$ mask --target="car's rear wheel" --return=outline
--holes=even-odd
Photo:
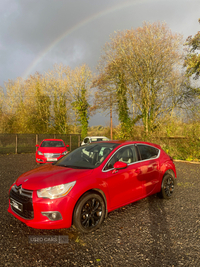
[[[161,190],[159,193],[159,196],[165,199],[168,199],[172,197],[174,193],[175,185],[175,180],[173,176],[171,174],[167,173],[168,174],[165,174],[162,181]]]
[[[73,223],[77,229],[81,231],[82,232],[87,233],[96,230],[100,226],[104,219],[105,215],[105,205],[104,201],[100,195],[95,193],[87,192],[89,193],[84,194],[76,204],[73,216]]]

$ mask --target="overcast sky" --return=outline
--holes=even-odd
[[[166,22],[172,31],[183,34],[185,39],[190,35],[196,34],[200,29],[198,18],[200,18],[200,0],[0,0],[0,87],[9,79],[15,80],[18,77],[26,78],[37,71],[43,73],[53,68],[53,65],[62,63],[73,68],[85,63],[95,72],[97,63],[101,54],[101,50],[106,42],[109,41],[109,35],[115,31],[136,28],[142,25],[144,21],[151,22],[159,21]],[[93,117],[90,121],[90,125],[108,124],[109,120],[98,115]]]

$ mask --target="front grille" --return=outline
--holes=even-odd
[[[58,158],[60,155],[60,153],[44,153],[44,156],[47,158]]]
[[[23,205],[23,210],[21,211],[13,206],[12,204],[11,206],[12,210],[17,214],[22,217],[26,219],[33,219],[34,217],[33,206],[32,201],[32,197],[33,191],[23,189],[21,185],[19,186],[14,185],[12,188],[11,188],[9,197]]]

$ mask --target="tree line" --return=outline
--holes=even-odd
[[[63,65],[55,65],[52,70],[43,74],[37,73],[29,76],[26,80],[19,78],[5,82],[5,89],[0,88],[0,132],[5,133],[58,133],[62,134],[75,133],[80,129],[82,137],[87,135],[89,118],[94,111],[102,110],[110,113],[111,119],[113,111],[117,115],[120,125],[119,138],[130,138],[134,129],[134,125],[142,125],[146,136],[155,131],[174,116],[180,117],[180,111],[184,109],[183,115],[186,111],[190,114],[199,114],[199,102],[200,90],[194,81],[198,79],[200,72],[200,56],[198,52],[200,48],[200,31],[193,37],[189,36],[185,42],[180,34],[173,33],[165,23],[155,22],[157,23],[144,23],[142,27],[116,32],[110,36],[110,42],[105,44],[97,68],[97,74],[93,73],[88,66],[84,64],[74,69]]]
[[[25,80],[19,78],[14,81],[10,80],[4,84],[6,89],[5,94],[2,89],[1,104],[1,131],[8,133],[52,133],[67,134],[73,131],[76,131],[76,126],[81,123],[82,129],[82,135],[87,134],[88,122],[89,117],[88,113],[90,90],[92,78],[92,71],[85,65],[78,67],[73,70],[63,65],[55,65],[53,70],[43,74],[36,73]]]

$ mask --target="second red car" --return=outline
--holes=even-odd
[[[65,145],[65,144],[62,139],[44,139],[41,143],[40,145],[36,145],[38,148],[36,152],[36,162],[39,163],[51,163],[57,161],[68,153],[67,147],[69,147],[69,145]]]

